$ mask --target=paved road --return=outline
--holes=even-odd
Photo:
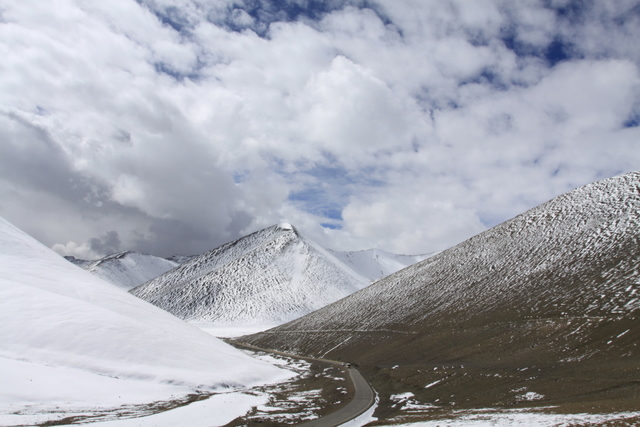
[[[350,367],[346,370],[350,377],[355,390],[353,399],[345,406],[335,412],[325,416],[299,425],[299,427],[335,427],[347,422],[357,417],[367,411],[375,403],[375,393],[371,387],[356,368]],[[244,347],[252,349],[286,356],[300,359],[311,360],[342,366],[341,362],[325,359],[310,358],[278,351],[265,349],[251,345],[227,339],[228,342]]]
[[[343,407],[339,410],[323,417],[298,425],[301,427],[333,427],[338,426],[353,419],[367,411],[375,403],[375,393],[366,380],[362,376],[356,368],[348,368],[348,373],[350,374],[355,390],[354,396],[350,403]]]

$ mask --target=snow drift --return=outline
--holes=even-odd
[[[18,414],[25,410],[38,411],[86,410],[90,406],[117,406],[171,399],[191,393],[242,387],[285,378],[288,374],[270,365],[256,360],[165,312],[120,290],[70,263],[13,226],[0,217],[0,353],[0,383],[5,384],[0,390],[0,415]]]

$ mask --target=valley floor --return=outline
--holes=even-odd
[[[56,415],[24,411],[18,414],[0,413],[0,426],[22,426],[86,424],[103,427],[155,427],[159,426],[186,427],[225,426],[229,427],[250,426],[273,426],[294,425],[323,416],[338,409],[346,403],[346,397],[350,390],[341,370],[305,361],[258,352],[246,352],[258,358],[294,372],[296,376],[285,382],[239,391],[202,396],[189,403],[170,410],[148,415],[149,408],[135,407],[112,413],[96,411],[96,418],[86,416],[90,408],[80,414],[65,412],[63,404]],[[605,414],[565,414],[554,408],[504,410],[490,409],[446,411],[430,405],[422,405],[409,392],[392,397],[402,409],[394,418],[387,420],[376,420],[371,411],[343,426],[348,427],[372,426],[449,427],[481,427],[536,426],[545,427],[570,426],[574,427],[591,426],[640,426],[640,412],[625,412]]]
[[[371,426],[418,427],[510,427],[516,425],[522,427],[593,427],[597,426],[608,427],[621,427],[626,426],[631,427],[640,425],[640,412],[633,412],[602,414],[589,414],[585,413],[571,414],[563,414],[553,413],[553,408],[541,408],[537,410],[513,410],[503,411],[491,409],[481,410],[456,411],[447,415],[436,416],[433,420],[409,422],[405,420],[412,417],[399,417],[399,419],[367,424]]]
[[[104,427],[152,427],[163,426],[180,427],[241,426],[252,425],[271,426],[294,425],[318,418],[345,405],[350,388],[343,370],[337,367],[258,352],[244,351],[256,358],[292,372],[292,376],[288,381],[241,390],[205,395],[193,395],[169,402],[157,402],[153,404],[122,405],[114,410],[115,405],[111,404],[104,408],[93,407],[79,408],[61,398],[55,405],[35,406],[13,410],[11,406],[5,406],[0,414],[0,427],[68,425],[87,424]]]
[[[295,425],[319,418],[335,411],[346,405],[352,389],[343,369],[330,365],[257,351],[243,350],[246,354],[292,372],[291,378],[283,382],[246,389],[208,395],[192,395],[170,402],[158,402],[153,405],[132,404],[123,396],[130,405],[123,405],[117,410],[106,410],[99,408],[85,408],[81,411],[66,410],[64,398],[45,411],[43,407],[36,407],[12,413],[10,406],[0,413],[0,427],[87,424],[103,427],[155,427],[159,426],[186,427],[224,426],[229,427],[252,426],[272,426]],[[392,418],[377,420],[373,413],[374,407],[362,416],[344,425],[349,427],[372,426],[450,427],[513,426],[631,426],[640,425],[640,412],[624,412],[604,414],[566,414],[553,407],[506,410],[488,409],[466,410],[448,410],[419,402],[412,393],[403,393],[390,396],[394,406],[399,409]],[[198,325],[204,330],[216,336],[232,337],[255,331],[260,325],[228,328],[209,325]],[[7,375],[2,383],[12,383]],[[9,374],[7,369],[2,376]]]

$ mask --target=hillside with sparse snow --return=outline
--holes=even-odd
[[[254,359],[160,309],[120,290],[74,265],[0,218],[0,355],[0,425],[34,425],[73,417],[77,420],[124,417],[147,414],[193,400],[196,394],[205,395],[283,379],[291,375],[271,365]]]
[[[410,393],[426,407],[452,408],[469,407],[510,407],[564,405],[571,410],[636,410],[640,395],[640,188],[640,171],[600,181],[571,191],[434,256],[391,275],[350,296],[296,320],[267,331],[242,338],[247,343],[301,354],[357,362],[380,394],[383,405],[377,413],[396,415],[401,407],[386,399],[393,393]]]
[[[273,324],[290,320],[315,310],[365,287],[369,281],[344,265],[330,253],[313,242],[301,236],[294,227],[288,224],[281,224],[267,228],[198,256],[170,271],[132,290],[132,294],[191,322],[209,322],[225,324],[260,323]]]

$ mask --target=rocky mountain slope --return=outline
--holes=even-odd
[[[151,255],[128,251],[112,254],[98,260],[92,261],[79,260],[72,257],[65,257],[66,259],[98,277],[123,289],[129,290],[150,280],[176,267],[179,263],[175,261],[162,258]]]
[[[568,411],[635,409],[640,398],[640,191],[640,173],[635,172],[600,181],[569,192],[428,259],[385,278],[352,295],[315,312],[268,331],[241,338],[247,343],[302,354],[356,362],[383,398],[377,414],[384,418],[402,413],[402,405],[393,404],[390,394],[410,391],[426,407],[434,408],[543,406],[558,405]]]
[[[348,268],[323,248],[299,235],[296,229],[289,224],[280,224],[262,230],[191,259],[178,267],[134,289],[131,293],[183,319],[193,322],[213,322],[223,324],[256,323],[280,323],[303,315],[348,295],[366,286],[370,281]]]

